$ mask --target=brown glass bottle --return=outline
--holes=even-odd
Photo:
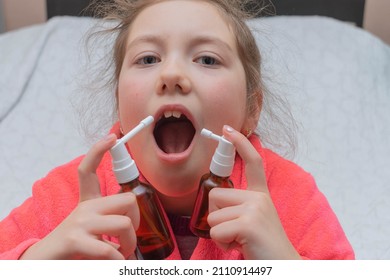
[[[137,178],[127,183],[120,184],[122,192],[132,192],[136,197],[140,213],[140,225],[136,232],[137,238],[137,255],[138,259],[151,260],[157,260],[164,259],[170,255],[175,247],[170,233],[166,216],[161,203],[156,193],[152,187],[144,183],[140,182],[138,178]]]
[[[193,212],[190,223],[190,230],[196,235],[203,238],[210,238],[210,227],[207,221],[207,219],[209,212],[209,193],[212,189],[217,187],[224,188],[233,188],[233,184],[229,177],[225,177],[217,176],[211,172],[202,176],[199,188],[198,193]]]

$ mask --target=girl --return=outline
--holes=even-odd
[[[0,223],[0,256],[4,259],[122,259],[132,256],[136,246],[136,232],[139,222],[139,211],[134,195],[127,193],[118,194],[119,188],[112,171],[111,160],[108,150],[114,145],[116,139],[126,133],[148,115],[154,116],[155,123],[131,139],[127,144],[144,180],[153,185],[169,217],[175,237],[176,248],[168,259],[353,259],[354,253],[327,201],[317,188],[311,176],[295,165],[262,146],[258,137],[251,132],[256,128],[262,108],[264,92],[260,77],[260,56],[253,36],[245,24],[242,1],[213,0],[184,1],[180,0],[115,1],[117,6],[114,11],[121,21],[116,28],[118,35],[114,46],[115,76],[118,122],[107,137],[95,144],[86,155],[54,170],[46,177],[35,184],[33,196]],[[235,145],[238,153],[231,178],[236,189],[213,189],[210,193],[208,222],[211,227],[211,239],[197,238],[187,231],[189,218],[192,212],[201,176],[209,171],[210,162],[217,144],[200,136],[202,127],[221,134]]]

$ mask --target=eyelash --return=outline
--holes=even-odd
[[[210,67],[219,65],[222,63],[216,58],[211,56],[205,55],[200,57],[199,57],[194,60],[197,63]],[[157,56],[151,55],[146,55],[136,60],[136,64],[141,65],[152,65],[161,62],[161,61]],[[211,60],[212,61],[210,65],[210,61],[207,63],[206,64],[206,60]],[[150,59],[154,60],[151,63]]]
[[[161,61],[158,57],[152,55],[149,55],[142,57],[136,60],[136,64],[145,65],[151,65],[157,63]],[[146,62],[147,59],[152,59],[155,61],[151,62]]]
[[[214,66],[219,65],[221,64],[219,60],[214,57],[205,55],[200,57],[196,59],[195,58],[195,62],[197,62],[201,64],[203,64],[207,66]],[[207,60],[211,60],[210,59],[214,62],[211,64],[205,63],[206,58]]]

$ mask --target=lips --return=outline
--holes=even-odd
[[[195,135],[196,130],[191,120],[189,113],[183,108],[179,106],[175,106],[171,105],[160,109],[155,119],[157,120],[153,133],[157,145],[162,152],[170,155],[175,154],[179,154],[185,152],[190,146]]]

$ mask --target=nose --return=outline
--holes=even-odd
[[[157,93],[160,94],[175,93],[188,94],[191,90],[191,83],[190,79],[187,74],[186,68],[184,63],[179,62],[179,59],[171,59],[163,62],[157,83]]]

